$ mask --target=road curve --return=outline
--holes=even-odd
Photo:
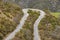
[[[40,15],[36,21],[35,20],[34,27],[34,40],[41,40],[41,39],[38,33],[38,25],[42,18],[44,18],[45,12],[41,11],[43,10],[36,9],[32,9],[29,8],[21,10],[24,12],[24,15],[20,22],[20,23],[17,27],[11,34],[7,36],[8,37],[4,39],[7,40],[11,40],[13,38],[15,37],[13,36],[17,35],[15,34],[21,30],[19,29],[22,29],[23,24],[24,26],[25,21],[29,15],[28,13],[27,13],[29,9],[35,11],[40,11]]]
[[[20,29],[22,29],[23,24],[24,26],[25,21],[29,15],[27,12],[27,10],[26,12],[23,8],[22,10],[24,13],[24,15],[20,22],[20,23],[17,27],[12,33],[7,36],[8,37],[3,40],[10,40],[14,38],[16,34],[16,33],[20,31]]]
[[[35,20],[34,27],[34,40],[41,40],[41,36],[40,38],[38,31],[38,26],[40,22],[44,17],[45,16],[45,12],[41,10],[36,9],[38,10],[35,11],[40,11],[40,15],[36,21]]]
[[[40,22],[45,16],[45,12],[41,10],[37,9],[33,9],[27,8],[28,9],[23,9],[28,12],[28,10],[39,11],[40,11],[40,15],[36,21],[35,20],[34,27],[34,40],[41,40],[41,38],[38,33],[38,25]]]

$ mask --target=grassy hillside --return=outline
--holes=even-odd
[[[37,12],[35,11],[30,10],[28,11],[29,15],[24,25],[23,24],[23,28],[19,31],[21,32],[18,32],[14,38],[11,40],[33,40],[33,31],[34,25],[33,27],[34,23],[39,16],[40,14],[40,12]]]
[[[0,40],[1,40],[14,30],[19,23],[20,20],[23,15],[23,14],[20,7],[18,5],[6,2],[7,3],[2,2],[2,0],[0,0]]]
[[[51,12],[51,14],[57,18],[60,16],[60,12]]]
[[[23,13],[21,9],[18,5],[12,3],[6,2],[2,2],[2,0],[0,0],[0,40],[3,40],[6,36],[7,38],[7,35],[13,31],[15,28],[16,30],[16,28],[20,21],[23,15]],[[59,17],[60,13],[53,13],[49,14],[51,13],[45,10],[46,14],[45,16],[41,21],[38,26],[39,28],[38,27],[39,31],[39,35],[40,35],[42,40],[60,40],[60,22],[57,18]],[[28,10],[29,15],[26,21],[25,20],[25,25],[24,23],[22,30],[21,28],[20,32],[18,32],[12,40],[33,40],[33,36],[34,38],[33,33],[34,24],[36,20],[39,16],[40,14],[39,13],[41,12],[31,11],[33,10]]]
[[[45,17],[43,18],[39,24],[39,33],[41,37],[42,40],[60,40],[60,22],[56,17],[51,15],[48,11],[45,11],[46,13]]]

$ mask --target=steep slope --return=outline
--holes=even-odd
[[[6,2],[5,4],[2,0],[0,0],[0,40],[1,40],[14,30],[19,23],[21,18],[23,15],[23,14],[20,7],[18,5]]]
[[[33,33],[34,31],[33,30],[35,21],[36,21],[40,14],[40,12],[38,11],[39,12],[30,10],[28,11],[29,15],[26,21],[25,20],[25,25],[24,23],[23,27],[20,32],[19,31],[16,35],[12,40],[33,40]]]
[[[45,11],[46,13],[45,17],[43,18],[39,24],[39,32],[42,40],[60,40],[60,21],[58,20],[56,20],[58,19],[53,16],[47,11]]]

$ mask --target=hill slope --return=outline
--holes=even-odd
[[[22,12],[20,7],[14,4],[6,2],[7,3],[5,3],[1,1],[0,2],[0,40],[4,40],[2,39],[4,38],[10,33],[14,30],[19,23],[22,16],[23,16],[23,12]],[[39,29],[38,27],[39,31],[39,35],[40,35],[42,40],[60,40],[60,22],[57,18],[53,16],[47,11],[45,11],[46,13],[45,17],[43,18],[39,24]],[[23,26],[23,27],[20,32],[18,32],[14,38],[11,40],[33,40],[33,36],[34,38],[33,33],[33,27],[34,23],[39,16],[40,14],[39,13],[41,12],[32,11],[30,10],[28,11],[29,15],[24,25]]]
[[[45,11],[46,13],[45,18],[43,18],[39,24],[39,33],[41,37],[42,40],[60,40],[60,22],[56,17],[51,15],[49,12]]]
[[[1,1],[0,2],[0,40],[1,40],[14,30],[19,23],[22,16],[23,16],[23,12],[22,12],[20,7],[18,5],[6,2],[7,3],[5,3]]]
[[[60,22],[57,18],[53,16],[47,11],[45,11],[46,13],[45,17],[43,18],[39,24],[39,29],[38,27],[39,31],[39,35],[41,36],[41,40],[59,40],[60,38],[60,30],[59,32],[60,28],[59,25],[60,27]],[[24,40],[29,40],[27,39],[32,40],[33,40],[34,36],[33,35],[33,25],[36,20],[35,18],[37,18],[39,16],[37,12],[37,15],[36,13],[31,11],[29,15],[30,15],[26,21],[24,26],[23,24],[23,27],[20,32],[18,32],[14,38],[11,40],[21,40],[19,39]],[[58,34],[58,35],[57,36],[57,34]]]
[[[40,14],[40,12],[37,12],[35,11],[30,10],[28,11],[29,15],[23,26],[23,28],[19,31],[21,32],[18,32],[14,38],[11,40],[29,40],[27,39],[32,40],[33,40],[33,33],[34,31],[33,30],[35,21],[36,21]]]

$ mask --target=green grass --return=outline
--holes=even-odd
[[[51,14],[57,18],[60,16],[60,12],[51,12]]]

